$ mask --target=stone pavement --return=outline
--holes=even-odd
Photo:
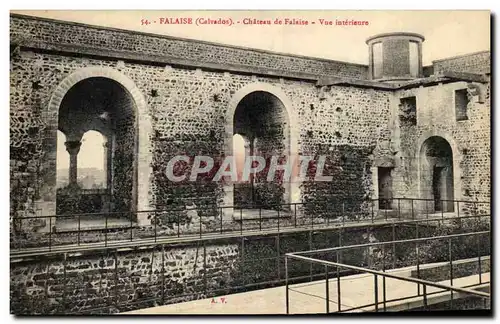
[[[218,314],[222,315],[237,314],[243,315],[260,314],[286,314],[286,290],[285,286],[259,290],[236,294],[150,308],[123,313],[124,315],[149,314],[204,314],[211,315]],[[290,314],[313,314],[326,312],[325,291],[325,280],[312,282],[290,285],[289,299]],[[360,274],[341,278],[341,309],[344,310],[374,303],[374,276],[370,274]],[[417,295],[417,284],[396,279],[386,278],[386,300],[413,296]],[[337,296],[337,279],[329,279],[329,302],[330,312],[338,311]],[[456,278],[453,282],[454,287],[463,287],[479,283],[478,274],[466,277]],[[383,280],[379,275],[378,280],[379,311],[383,310]],[[409,276],[409,268],[392,270],[392,273],[404,276]],[[374,306],[368,306],[352,311],[374,311]],[[489,282],[490,274],[485,272],[482,276],[482,283]],[[436,292],[444,290],[428,286],[427,293]],[[405,301],[389,302],[387,306],[403,305]],[[450,284],[449,280],[439,282],[445,284]],[[420,294],[424,290],[420,286]]]

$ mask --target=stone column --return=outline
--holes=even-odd
[[[249,157],[254,155],[254,151],[253,138],[250,138],[248,141],[245,137],[245,158]],[[250,190],[251,197],[249,197],[252,205],[254,205],[255,201],[254,182],[254,175],[252,172],[249,176],[249,180]]]
[[[104,151],[103,156],[104,154],[104,167],[103,165],[105,172],[105,188],[109,191],[111,190],[112,182],[111,172],[112,162],[112,149],[111,144],[112,144],[111,140],[108,140],[103,143]]]
[[[66,149],[70,156],[69,173],[69,184],[70,186],[77,185],[77,158],[81,145],[81,141],[68,141],[66,142],[65,143]]]
[[[109,176],[107,170],[108,172],[108,142],[109,141],[105,140],[102,145],[103,145],[103,158],[104,156],[103,170],[105,170],[105,174],[104,183],[105,187],[108,188],[108,184],[107,186]]]

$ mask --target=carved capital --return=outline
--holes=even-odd
[[[82,142],[80,141],[66,141],[65,144],[67,152],[71,155],[77,155],[79,152]]]

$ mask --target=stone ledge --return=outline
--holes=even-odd
[[[55,229],[54,233],[66,233],[82,231],[109,230],[129,229],[137,226],[137,223],[125,218],[108,218],[107,223],[105,218],[99,219],[80,219],[80,226],[77,219],[70,219],[62,221],[58,221],[54,227]]]

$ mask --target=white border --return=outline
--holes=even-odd
[[[489,9],[496,13],[500,2],[483,0],[443,2],[423,0],[417,2],[353,0],[342,2],[329,2],[321,0],[274,2],[267,0],[255,0],[242,2],[187,0],[176,2],[170,1],[166,2],[138,1],[122,1],[115,3],[114,9],[215,9],[334,9],[338,10],[345,9],[393,9],[450,9],[454,8],[471,9]],[[94,0],[88,0],[79,2],[46,0],[47,1],[21,1],[2,1],[1,6],[5,8],[4,14],[8,15],[8,10],[15,9],[109,9],[109,2]],[[9,67],[7,63],[9,59],[8,45],[9,39],[9,20],[4,18],[1,22],[3,31],[2,36],[4,45],[2,53],[4,84],[0,87],[4,103],[3,107],[7,110],[9,97]],[[4,308],[1,314],[6,315],[7,323],[15,320],[10,314],[9,273],[8,262],[1,262],[1,270],[4,280],[0,280],[2,295],[1,304]],[[1,174],[2,192],[4,196],[4,202],[10,200],[9,175],[9,163],[6,157],[1,160],[3,172]],[[6,260],[9,256],[8,243],[10,234],[7,222],[9,213],[8,204],[3,203],[3,210],[4,224],[1,228],[4,232],[2,236],[4,240],[2,252]],[[0,128],[5,134],[1,137],[5,157],[9,149],[9,118],[2,118]],[[161,318],[159,320],[173,322],[190,320],[207,321],[216,321],[220,318],[195,318]],[[440,317],[438,318],[425,318],[426,321],[446,322],[460,320],[457,318],[447,319]],[[395,318],[396,321],[413,322],[420,322],[424,319],[416,317],[412,318]],[[500,114],[496,113],[491,125],[500,125]],[[372,321],[374,317],[368,318],[361,317],[353,320],[360,322]],[[258,318],[259,322],[275,321],[277,318],[268,319]],[[500,195],[497,190],[493,201],[499,202]],[[495,143],[500,143],[497,130],[495,137]],[[494,298],[495,302],[494,308],[498,309],[498,298]],[[496,231],[500,221],[496,220],[494,225]],[[108,320],[110,318],[100,319],[93,319],[97,322]],[[335,322],[345,320],[342,318],[334,318]],[[244,319],[231,317],[231,321]],[[46,318],[50,321],[59,320],[55,318]],[[498,33],[495,33],[495,41],[498,41]],[[390,320],[390,317],[384,317],[380,320]],[[120,317],[115,320],[123,321],[124,317]],[[495,91],[499,84],[495,81]],[[9,116],[6,110],[3,115]],[[493,102],[492,109],[497,106]],[[39,320],[37,317],[29,320]],[[299,320],[309,320],[304,317]],[[83,322],[84,318],[76,321]],[[491,167],[493,171],[497,165]],[[499,147],[494,147],[498,152]],[[495,157],[497,163],[499,157]],[[495,249],[497,255],[499,249]],[[148,318],[140,318],[141,321]],[[120,6],[116,6],[119,2]]]

